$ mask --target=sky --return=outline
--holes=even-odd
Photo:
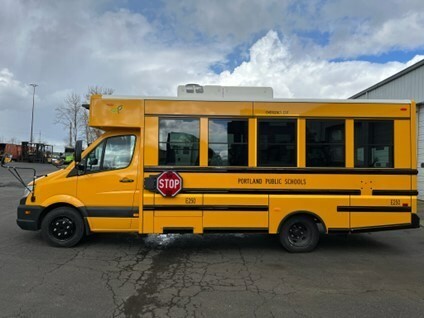
[[[116,95],[176,96],[178,85],[189,83],[212,85],[273,86],[275,98],[347,98],[419,61],[424,58],[424,2],[420,0],[388,0],[384,1],[352,0],[185,0],[181,1],[137,0],[0,0],[0,142],[29,141],[33,90],[29,84],[36,83],[34,125],[34,140],[53,144],[56,151],[62,151],[68,134],[63,127],[55,123],[55,109],[63,105],[65,97],[72,92],[85,96],[89,86],[99,86],[113,89]]]

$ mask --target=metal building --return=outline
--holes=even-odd
[[[418,183],[419,199],[424,200],[424,59],[411,66],[376,84],[350,97],[350,99],[413,99],[417,104],[417,121],[418,147],[417,151],[418,155]]]

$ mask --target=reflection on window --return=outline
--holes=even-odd
[[[208,161],[209,166],[248,166],[248,121],[243,119],[211,119],[209,122],[209,138]]]
[[[306,121],[306,166],[311,167],[345,167],[345,124],[343,120],[318,120],[312,119]]]
[[[355,120],[354,136],[355,140],[354,142],[355,146],[355,167],[394,168],[394,163],[393,157],[394,149],[394,122],[391,120],[381,120],[377,121],[367,120]]]
[[[199,164],[199,119],[160,119],[159,128],[159,165],[184,166],[195,166]]]
[[[120,169],[127,167],[130,163],[133,155],[135,143],[135,136],[130,135],[128,136],[117,136],[108,138],[100,143],[97,147],[90,152],[86,158],[86,172],[93,172]]]
[[[297,147],[296,143],[297,135],[296,131],[297,123],[295,119],[285,119],[281,120],[258,120],[258,166],[275,166],[292,167],[297,165]]]

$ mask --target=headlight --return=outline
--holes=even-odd
[[[27,188],[25,188],[24,193],[24,197],[27,197],[33,190],[33,186],[31,185],[27,185]]]

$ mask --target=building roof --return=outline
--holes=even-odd
[[[348,98],[351,99],[356,99],[361,96],[382,86],[386,85],[386,84],[395,80],[411,72],[412,71],[417,69],[424,65],[424,59],[414,64],[395,74],[387,78],[368,88]]]

